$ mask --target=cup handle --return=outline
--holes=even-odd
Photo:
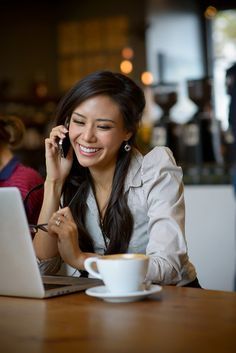
[[[102,279],[101,275],[96,271],[92,268],[92,264],[95,263],[97,263],[98,258],[96,257],[90,257],[86,259],[84,263],[84,266],[87,271],[88,272],[93,276],[96,278],[101,279]]]

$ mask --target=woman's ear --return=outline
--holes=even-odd
[[[124,141],[130,141],[128,140],[132,137],[133,133],[131,132],[127,132],[126,136]]]

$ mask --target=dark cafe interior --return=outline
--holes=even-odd
[[[28,1],[0,0],[0,351],[7,353],[23,352],[28,353],[100,352],[105,353],[177,353],[181,352],[230,353],[236,351],[236,96],[236,2],[229,0],[86,0]],[[45,141],[52,133],[60,101],[76,83],[88,76],[101,70],[118,73],[141,88],[146,102],[136,133],[136,146],[146,161],[154,148],[169,147],[178,166],[181,167],[184,190],[184,231],[188,256],[181,255],[182,239],[176,237],[173,253],[168,254],[170,261],[183,263],[181,276],[186,276],[188,258],[195,267],[198,286],[189,285],[170,274],[169,280],[145,280],[149,258],[134,241],[130,251],[106,252],[112,242],[107,233],[107,220],[110,202],[104,196],[98,199],[95,181],[93,190],[97,204],[101,236],[105,244],[103,256],[85,258],[83,269],[63,266],[58,258],[47,266],[47,260],[39,261],[40,248],[38,239],[44,238],[40,244],[49,244],[50,233],[58,235],[60,248],[59,230],[72,216],[62,212],[65,206],[70,210],[79,196],[80,188],[69,198],[70,202],[64,204],[58,195],[57,218],[44,220],[39,215],[41,209],[51,209],[48,195],[45,200],[47,168],[45,161]],[[30,169],[22,169],[21,184],[31,173],[34,181],[23,194],[18,191],[19,183],[14,177],[8,185],[6,180],[18,163]],[[144,272],[131,291],[126,288],[137,278],[138,265]],[[156,270],[162,273],[165,254],[157,250],[160,257]],[[21,130],[14,141],[11,134],[15,126]],[[165,188],[163,176],[158,179],[160,193]],[[133,148],[126,142],[123,154],[128,155]],[[139,220],[141,206],[136,204],[134,212]],[[171,214],[177,218],[177,199]],[[64,279],[72,289],[61,288]],[[84,148],[84,155],[98,152]],[[153,158],[148,168],[155,168],[155,154]],[[181,170],[173,164],[169,167],[173,172]],[[100,206],[104,200],[106,208],[103,215]],[[81,211],[89,208],[80,200]],[[58,157],[62,164],[69,155]],[[47,293],[42,282],[43,277],[49,289]],[[15,188],[7,195],[7,186]],[[118,291],[109,288],[116,283]],[[168,218],[170,214],[163,214],[163,219]],[[55,139],[63,132],[58,130]],[[12,160],[7,169],[6,161]],[[152,249],[146,254],[152,257]],[[117,228],[115,221],[111,229]],[[97,98],[93,95],[87,101]],[[86,218],[84,210],[82,220]],[[119,290],[123,286],[127,291]]]

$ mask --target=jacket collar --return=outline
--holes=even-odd
[[[142,183],[140,169],[141,171],[141,169],[143,158],[142,154],[137,150],[135,149],[133,152],[133,153],[131,161],[127,174],[125,181],[124,190],[124,192],[128,191],[130,187],[137,187],[141,186]]]

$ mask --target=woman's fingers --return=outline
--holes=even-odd
[[[57,150],[58,153],[58,143],[60,139],[64,139],[65,138],[67,133],[68,133],[68,129],[64,126],[62,125],[61,125],[54,127],[51,131],[49,137],[45,139],[45,144],[46,152],[50,152],[51,150],[54,154]]]
[[[53,214],[49,221],[48,226],[49,234],[53,236],[57,237],[58,250],[63,260],[70,265],[75,267],[78,261],[78,257],[81,252],[78,242],[78,232],[77,227],[74,221],[69,208],[68,207],[61,209]]]
[[[66,207],[62,209],[61,209],[54,213],[50,219],[48,224],[49,228],[53,233],[57,233],[59,236],[59,234],[64,226],[69,226],[73,228],[76,227],[73,217],[69,208],[70,207]]]
[[[63,139],[65,138],[67,133],[68,133],[68,129],[64,126],[62,125],[61,125],[54,127],[51,131],[48,140],[53,146],[57,147],[58,139]]]
[[[61,209],[59,209],[56,213],[59,218],[61,216],[69,221],[74,221],[71,211],[69,207],[65,207]]]
[[[65,137],[65,135],[68,131],[68,130],[65,126],[61,125],[55,127],[51,130],[50,134],[50,138],[54,138],[57,137],[61,138]]]

